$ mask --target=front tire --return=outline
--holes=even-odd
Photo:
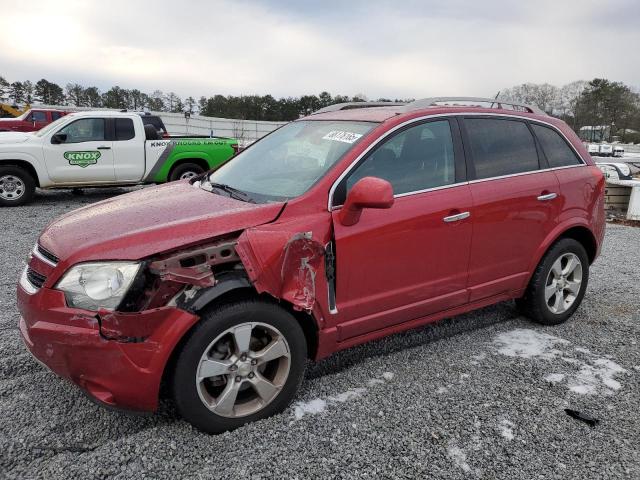
[[[179,180],[190,179],[203,173],[204,169],[200,166],[194,163],[184,163],[174,168],[170,175],[169,181],[174,181]]]
[[[35,194],[35,182],[32,176],[24,169],[16,166],[0,166],[0,206],[4,207],[19,206],[30,202]]]
[[[580,304],[583,298],[587,287],[589,274],[589,261],[585,248],[576,240],[569,238],[565,238],[556,242],[547,252],[537,267],[531,279],[524,296],[515,301],[521,312],[535,322],[546,325],[555,325],[563,323],[573,314]]]
[[[172,381],[173,396],[178,412],[195,427],[208,433],[219,433],[237,428],[247,423],[274,415],[286,408],[294,397],[303,377],[307,355],[307,347],[304,333],[295,317],[276,304],[258,300],[248,300],[226,304],[204,312],[201,321],[191,332],[177,358]]]

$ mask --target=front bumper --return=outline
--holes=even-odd
[[[43,287],[34,293],[28,293],[18,285],[18,305],[21,315],[19,326],[24,342],[34,357],[60,376],[70,380],[98,401],[109,406],[138,411],[153,411],[157,409],[160,384],[165,367],[178,342],[198,319],[195,315],[173,307],[164,307],[132,314],[109,313],[105,314],[66,307],[64,293]]]

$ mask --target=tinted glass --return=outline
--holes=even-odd
[[[121,141],[133,139],[135,135],[133,119],[121,118],[115,120],[115,141]]]
[[[45,122],[47,121],[47,117],[45,112],[37,111],[33,112],[32,113],[32,120],[30,121],[41,122]]]
[[[157,129],[155,130],[162,131],[163,129],[163,124],[159,117],[153,116],[142,116],[144,126],[145,125],[152,125]]]
[[[61,129],[59,133],[63,133],[67,135],[66,143],[76,143],[94,141],[101,141],[105,140],[105,123],[104,119],[88,118],[77,120]]]
[[[480,179],[513,174],[536,170],[540,167],[534,140],[526,124],[519,121],[479,118],[470,119],[466,118],[465,122],[476,173],[476,178]]]
[[[60,118],[61,118],[62,114],[59,112],[52,112],[52,121],[54,121]]]
[[[582,162],[576,154],[567,143],[557,132],[550,128],[534,124],[532,127],[540,143],[551,168],[581,164]]]
[[[455,167],[451,129],[448,121],[436,121],[421,124],[405,130],[397,134],[377,148],[370,156],[352,172],[347,181],[347,191],[360,179],[367,176],[382,178],[390,182],[393,187],[394,194],[399,194],[423,190],[455,183]]]

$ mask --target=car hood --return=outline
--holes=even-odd
[[[0,132],[0,144],[15,144],[24,143],[34,135],[30,133],[16,132]],[[3,126],[0,124],[0,128]]]
[[[205,242],[216,237],[274,221],[283,209],[284,203],[258,204],[244,202],[194,187],[187,180],[144,189],[112,198],[71,212],[55,220],[45,228],[39,240],[41,245],[59,258],[61,267],[92,260],[137,260],[157,254]]]

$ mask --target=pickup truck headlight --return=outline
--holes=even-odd
[[[69,270],[58,283],[55,288],[65,293],[67,306],[96,311],[100,309],[115,310],[128,290],[140,267],[140,263],[126,262],[100,262],[98,263],[85,263],[76,265]]]

